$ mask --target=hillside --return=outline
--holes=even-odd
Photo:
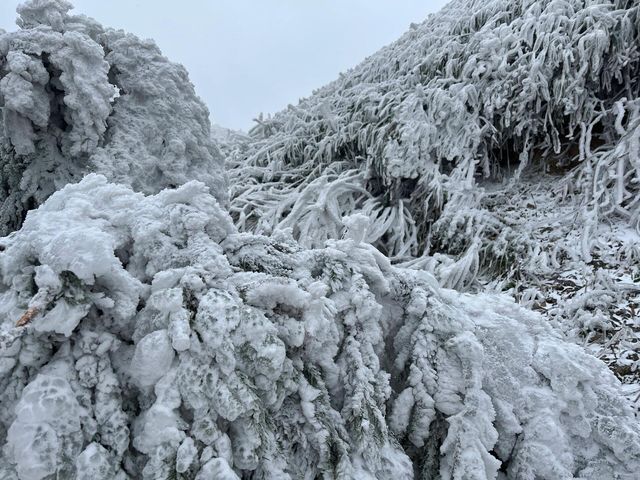
[[[259,122],[249,136],[212,126],[184,68],[165,59],[155,44],[73,13],[67,0],[30,0],[18,8],[18,31],[0,34],[0,232],[0,340],[0,479],[159,480],[319,479],[432,480],[635,479],[640,468],[640,425],[628,396],[635,394],[637,364],[638,226],[638,7],[634,3],[457,1],[299,105]]]
[[[389,45],[308,98],[268,118],[262,118],[229,161],[231,213],[240,230],[264,233],[287,227],[304,246],[317,247],[343,234],[343,217],[359,212],[371,220],[364,238],[397,264],[431,271],[443,286],[464,290],[506,292],[525,305],[543,311],[578,343],[587,344],[629,385],[630,397],[640,405],[637,374],[640,358],[640,90],[639,13],[637,1],[466,1],[454,1]]]
[[[229,165],[240,184],[231,189],[232,212],[242,226],[260,231],[290,226],[303,244],[318,244],[340,233],[340,217],[358,210],[373,219],[366,239],[395,259],[435,252],[459,253],[469,248],[475,238],[499,237],[508,248],[483,250],[484,256],[496,260],[510,254],[511,237],[498,214],[486,219],[484,209],[477,210],[481,195],[477,185],[516,176],[528,166],[542,166],[545,171],[571,174],[568,195],[579,194],[588,214],[619,215],[636,228],[639,220],[638,114],[639,69],[637,4],[627,1],[454,1],[398,40],[299,104],[258,122],[247,150]]]

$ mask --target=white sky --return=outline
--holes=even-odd
[[[214,121],[226,127],[247,130],[252,124],[252,119],[260,112],[271,113],[279,110],[332,80],[344,71],[400,36],[412,22],[419,22],[444,5],[447,0],[73,0],[76,13],[83,13],[108,26],[122,28],[144,38],[153,38],[167,57],[186,66],[198,93],[208,105]],[[0,28],[15,30],[15,9],[21,0],[0,0]]]

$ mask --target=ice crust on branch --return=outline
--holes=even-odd
[[[226,203],[226,186],[222,157],[211,139],[207,107],[197,98],[184,68],[167,60],[152,41],[144,41],[118,30],[106,29],[87,17],[69,15],[70,3],[59,0],[30,1],[18,8],[20,31],[0,34],[0,164],[3,179],[0,188],[0,233],[6,234],[20,226],[28,210],[39,205],[53,192],[91,172],[100,172],[115,181],[131,185],[135,190],[152,193],[198,178],[209,186],[221,202]]]
[[[285,231],[269,237],[237,232],[228,214],[200,181],[148,197],[94,174],[57,192],[27,217],[21,230],[3,239],[0,257],[0,445],[0,477],[37,480],[57,474],[67,478],[303,478],[506,478],[632,478],[640,467],[640,439],[635,418],[607,367],[578,347],[567,343],[538,315],[520,307],[506,297],[462,294],[440,288],[429,273],[397,268],[371,246],[360,241],[362,218],[349,219],[353,233],[313,251],[302,247]],[[15,321],[30,307],[40,312],[26,326],[16,328]]]

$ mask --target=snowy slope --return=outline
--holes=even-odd
[[[568,194],[576,193],[591,215],[620,215],[637,228],[640,209],[639,111],[640,71],[639,33],[640,16],[637,2],[626,0],[531,0],[514,2],[503,0],[456,0],[390,45],[300,103],[261,121],[253,130],[247,151],[230,162],[232,213],[240,228],[261,232],[290,226],[303,245],[314,246],[341,234],[341,216],[361,211],[373,220],[366,239],[391,256],[402,258],[436,252],[460,255],[480,245],[481,263],[508,257],[521,241],[506,228],[503,219],[476,208],[482,195],[478,179],[498,180],[517,174],[528,165],[542,165],[547,169],[574,169]]]

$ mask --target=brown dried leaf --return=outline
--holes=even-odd
[[[16,327],[22,327],[30,323],[33,318],[39,313],[38,309],[34,307],[31,307],[26,311],[16,323]]]

